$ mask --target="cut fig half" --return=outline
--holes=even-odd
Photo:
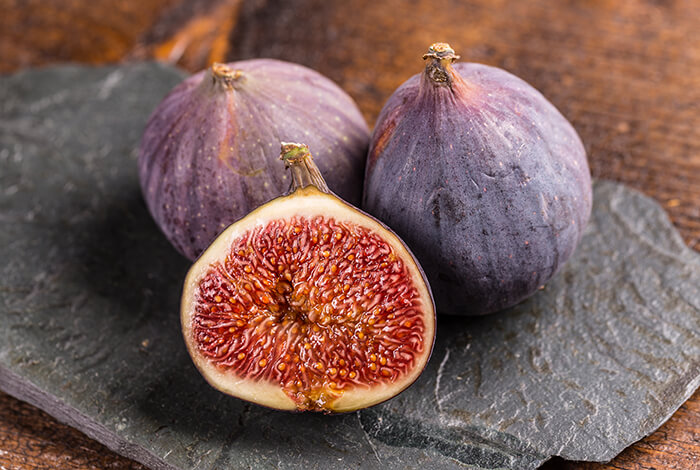
[[[283,144],[281,157],[291,171],[293,183],[291,193],[268,202],[227,228],[197,260],[186,277],[181,308],[183,334],[192,360],[207,381],[221,392],[276,409],[346,412],[377,404],[398,394],[416,380],[428,361],[434,340],[435,312],[432,296],[420,266],[404,243],[384,225],[330,193],[305,144]]]

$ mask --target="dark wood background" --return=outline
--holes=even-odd
[[[0,0],[0,73],[9,73],[22,68],[70,61],[97,64],[156,58],[196,71],[214,62],[256,57],[275,57],[308,65],[335,80],[356,99],[369,123],[373,124],[382,105],[397,86],[422,68],[421,55],[432,42],[447,41],[467,60],[504,67],[537,87],[572,121],[586,145],[593,176],[622,181],[657,199],[666,209],[688,244],[700,251],[700,2],[692,0],[556,0],[467,0],[337,0]],[[0,393],[0,469],[144,469],[141,465],[121,457],[33,407]],[[666,424],[607,464],[550,462],[547,468],[591,469],[700,469],[700,391],[696,393]]]

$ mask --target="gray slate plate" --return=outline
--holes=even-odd
[[[149,112],[183,75],[175,70],[151,63],[107,68],[60,67],[24,72],[0,80],[0,389],[36,405],[123,454],[156,468],[427,468],[534,469],[553,454],[569,459],[605,461],[658,427],[693,393],[700,381],[700,256],[686,247],[661,208],[648,198],[611,182],[596,182],[594,214],[578,252],[561,273],[531,300],[500,314],[474,319],[440,317],[434,357],[417,383],[400,396],[370,410],[339,416],[274,412],[220,394],[209,387],[191,365],[179,333],[178,296],[188,263],[171,248],[148,216],[138,188],[134,150]]]

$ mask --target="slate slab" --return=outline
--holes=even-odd
[[[700,256],[686,247],[661,208],[649,198],[611,182],[596,182],[594,215],[578,251],[562,272],[531,300],[499,314],[475,319],[440,317],[435,352],[427,370],[409,390],[385,404],[360,412],[338,416],[274,412],[220,394],[209,387],[191,365],[179,332],[178,296],[188,263],[171,248],[149,217],[138,188],[134,150],[149,112],[182,76],[177,70],[153,63],[99,68],[67,66],[29,71],[0,79],[0,389],[36,405],[123,454],[159,469],[270,468],[413,468],[534,469],[553,455],[576,460],[606,461],[662,424],[700,385]]]

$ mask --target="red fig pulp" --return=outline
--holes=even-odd
[[[424,58],[428,61],[424,73],[413,76],[396,90],[383,108],[372,136],[365,181],[364,208],[394,229],[416,253],[431,283],[439,312],[468,315],[485,314],[513,305],[529,296],[550,279],[574,251],[590,215],[592,196],[590,175],[584,148],[574,128],[539,92],[522,80],[500,69],[473,63],[452,63],[457,57],[448,45],[439,43],[432,46]]]
[[[260,59],[225,64],[218,64],[185,80],[169,94],[152,114],[141,143],[139,169],[142,190],[149,209],[155,220],[175,248],[191,260],[203,251],[220,231],[252,210],[287,190],[291,184],[288,176],[275,170],[279,154],[275,142],[285,139],[296,139],[308,142],[320,169],[327,174],[330,188],[351,203],[359,203],[369,131],[354,101],[333,82],[314,71],[299,65],[273,60]]]
[[[271,408],[341,412],[367,407],[392,397],[414,382],[428,361],[434,340],[435,315],[431,293],[418,264],[399,238],[379,222],[329,193],[305,146],[290,143],[283,148],[284,157],[291,170],[294,183],[294,192],[269,202],[227,228],[197,260],[186,277],[181,315],[184,338],[195,364],[211,385],[224,392]]]

